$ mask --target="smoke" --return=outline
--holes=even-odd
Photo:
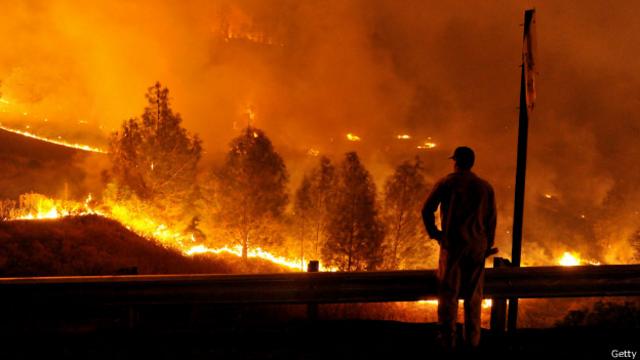
[[[332,1],[263,0],[175,1],[39,1],[17,2],[3,0],[2,45],[0,49],[0,94],[11,104],[0,103],[0,121],[23,121],[39,127],[46,118],[48,126],[76,138],[70,140],[95,139],[94,133],[108,134],[124,120],[142,113],[145,89],[157,80],[170,88],[174,109],[182,114],[186,128],[202,137],[210,160],[226,149],[229,140],[249,123],[265,130],[293,173],[292,187],[296,187],[300,171],[316,161],[308,152],[310,148],[337,157],[350,150],[358,151],[380,185],[398,161],[421,154],[433,181],[448,171],[451,165],[446,158],[457,145],[466,144],[477,150],[477,172],[495,185],[500,209],[498,244],[508,253],[514,179],[523,9],[536,6],[539,59],[538,100],[531,122],[525,224],[525,263],[528,242],[533,253],[551,257],[570,247],[590,257],[629,261],[626,238],[636,230],[640,180],[637,113],[639,80],[636,70],[640,45],[635,39],[640,26],[633,16],[640,5],[631,1],[614,7],[597,1],[584,1],[579,4],[553,1],[499,1],[488,3],[374,0]],[[428,140],[439,144],[434,150],[416,150],[416,146]],[[345,135],[350,132],[362,137],[360,142],[348,142]],[[411,134],[411,140],[398,140],[396,134]]]

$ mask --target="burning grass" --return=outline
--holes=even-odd
[[[53,144],[62,146],[73,149],[104,154],[107,154],[106,150],[84,144],[75,143],[66,141],[61,139],[53,139],[37,135],[29,131],[20,130],[1,125],[0,123],[0,129],[16,134],[18,134],[30,138]]]
[[[237,269],[244,269],[243,272],[261,272],[260,270],[247,268],[247,263],[241,262],[239,258],[242,252],[238,246],[224,246],[213,249],[197,242],[193,233],[176,230],[147,214],[141,204],[111,202],[99,203],[94,200],[91,195],[87,196],[83,202],[53,199],[40,194],[31,193],[22,195],[17,205],[11,202],[0,204],[0,212],[3,218],[12,222],[19,220],[41,220],[92,215],[107,218],[116,221],[142,238],[161,246],[179,252],[184,256],[192,257],[201,256],[234,258],[238,264],[242,263],[242,266],[235,265]],[[291,259],[273,254],[256,246],[249,251],[248,258],[257,260],[259,262],[271,262],[274,269],[300,270],[301,262],[296,259]]]
[[[185,256],[175,249],[168,248],[142,237],[127,229],[116,221],[96,215],[83,215],[36,221],[21,220],[0,222],[0,275],[6,277],[32,276],[107,275],[112,275],[130,271],[135,268],[138,274],[216,273],[259,272],[281,272],[283,268],[265,260],[251,259],[246,265],[240,258],[227,254]]]

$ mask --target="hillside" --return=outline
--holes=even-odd
[[[116,221],[93,215],[50,220],[28,220],[0,222],[0,277],[36,276],[95,275],[108,275],[131,273],[132,268],[136,268],[138,274],[216,273],[267,272],[279,272],[285,270],[267,261],[251,258],[246,265],[235,255],[203,255],[186,257],[175,250],[165,248],[130,231]]]
[[[101,153],[89,152],[43,141],[0,129],[0,171],[3,175],[0,179],[0,199],[16,199],[19,195],[30,192],[35,192],[49,196],[58,197],[83,198],[88,192],[95,192],[92,183],[97,182],[90,177],[97,178],[100,171],[106,166],[107,156]],[[91,175],[87,169],[91,169]]]

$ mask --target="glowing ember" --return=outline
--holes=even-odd
[[[320,151],[316,149],[310,148],[307,152],[308,155],[316,157],[320,155]]]
[[[351,133],[348,133],[346,136],[349,141],[358,142],[356,141],[361,141],[361,138],[358,136]]]
[[[399,134],[401,135],[397,135],[396,138],[400,140],[407,140],[411,139],[411,136],[407,134]]]
[[[544,194],[544,197],[548,199],[550,199],[554,197],[550,194]]]
[[[432,142],[425,142],[421,145],[417,146],[418,149],[432,149],[436,147],[437,145],[436,143]]]
[[[86,145],[83,144],[71,143],[61,140],[56,140],[39,136],[27,131],[24,131],[13,129],[0,125],[0,129],[10,132],[28,137],[42,141],[80,150],[91,152],[101,153],[105,154],[108,153],[104,150]],[[29,128],[28,124],[26,128]]]

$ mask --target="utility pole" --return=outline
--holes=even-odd
[[[512,264],[515,268],[521,265],[521,257],[523,226],[526,170],[528,135],[529,111],[533,109],[533,105],[536,93],[534,80],[535,70],[534,66],[535,34],[535,9],[530,9],[525,11],[524,23],[523,46],[519,105],[519,120],[517,154],[516,181],[515,189],[514,210],[512,233]],[[518,298],[509,298],[509,304],[507,326],[509,331],[513,331],[517,328]]]

